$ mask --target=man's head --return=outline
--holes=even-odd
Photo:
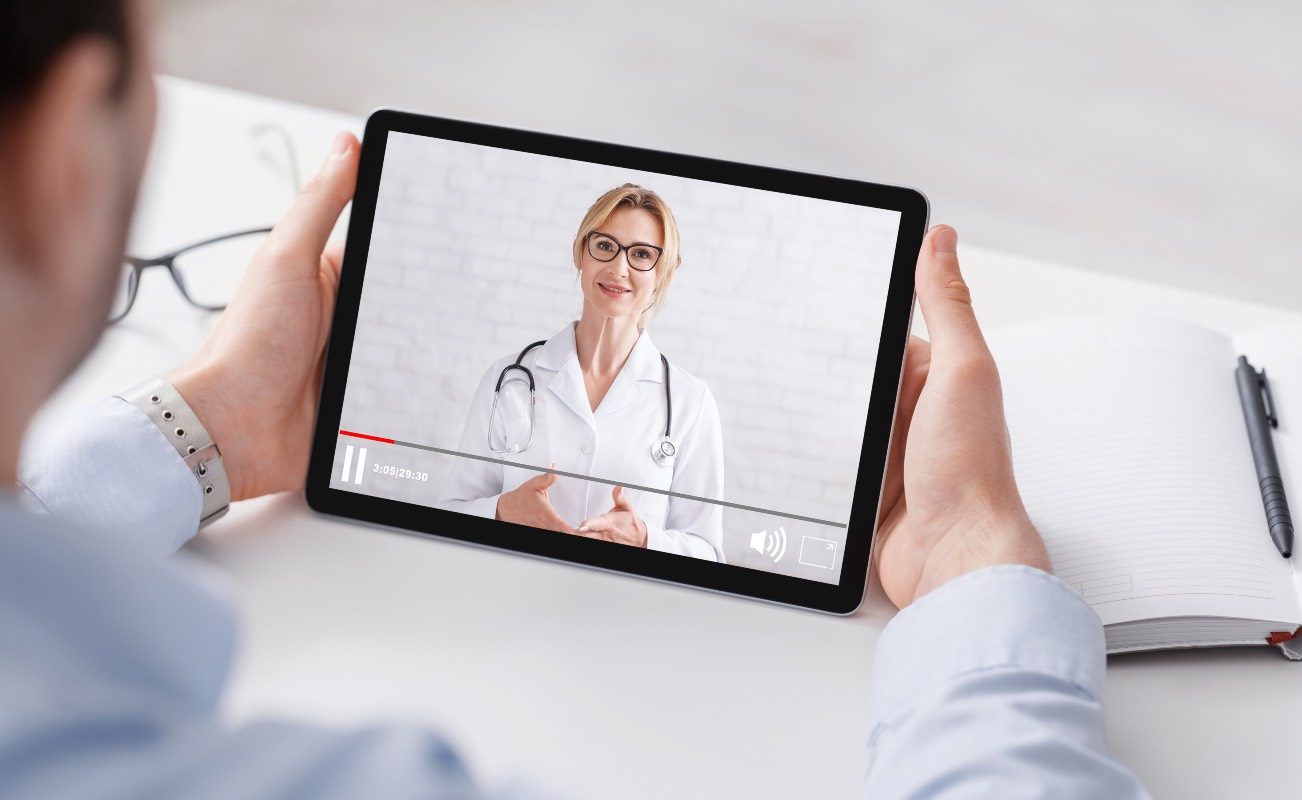
[[[15,416],[30,413],[84,357],[100,334],[121,272],[121,258],[153,128],[155,98],[145,32],[144,0],[7,0],[0,5],[0,368],[5,384],[0,401],[0,425],[13,426]],[[15,432],[0,428],[0,439]]]

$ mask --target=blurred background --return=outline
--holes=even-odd
[[[1302,4],[1289,0],[1230,4],[1208,0],[1153,0],[1140,4],[933,1],[905,3],[665,0],[625,5],[571,0],[531,3],[518,0],[160,0],[159,68],[166,73],[357,114],[385,105],[534,129],[916,186],[933,201],[933,220],[955,224],[967,242],[1109,272],[1302,308],[1302,102]]]

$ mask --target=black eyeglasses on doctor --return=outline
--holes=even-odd
[[[617,258],[621,251],[627,254],[627,262],[632,269],[645,272],[654,269],[663,252],[662,248],[644,243],[636,243],[629,245],[623,245],[610,235],[595,230],[587,235],[587,252],[595,259],[602,262],[609,262]]]

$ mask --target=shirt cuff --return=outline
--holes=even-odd
[[[1044,571],[1021,565],[1004,565],[982,569],[954,579],[901,611],[886,627],[877,644],[869,705],[872,725],[892,719],[965,674],[986,669],[1009,668],[1049,675],[1079,688],[1102,703],[1105,666],[1105,647],[1102,625],[1096,613],[1065,583]]]
[[[108,397],[80,409],[72,419],[49,420],[32,433],[25,443],[19,478],[28,495],[28,505],[69,522],[109,530],[155,552],[171,554],[197,532],[203,500],[198,481],[166,437],[141,410],[118,397]]]

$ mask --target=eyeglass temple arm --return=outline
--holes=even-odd
[[[145,258],[128,255],[124,257],[125,262],[142,267],[166,263],[177,256],[190,250],[200,247],[239,237],[258,234],[267,234],[273,231],[273,227],[261,227],[240,230],[224,234],[188,244],[164,255],[153,258]]]
[[[273,227],[260,227],[240,230],[224,234],[188,244],[169,255],[174,256],[189,250],[199,247],[244,236],[259,234],[267,234],[273,231]]]

